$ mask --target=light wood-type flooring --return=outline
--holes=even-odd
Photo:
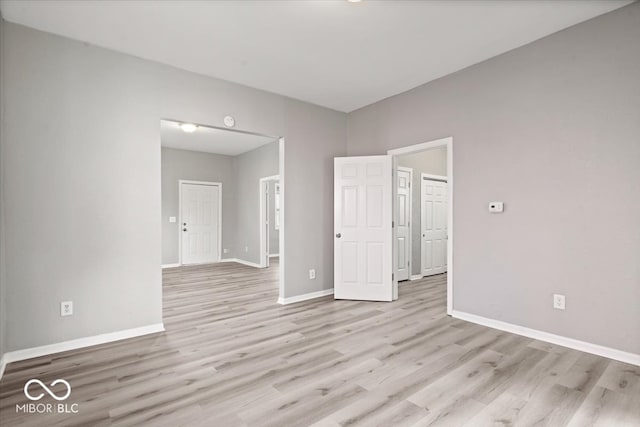
[[[268,271],[231,263],[164,270],[164,315],[166,332],[10,364],[0,383],[0,426],[107,425],[150,426],[433,426],[640,426],[640,368],[451,318],[445,314],[446,275],[400,284],[400,300],[390,303],[335,301],[330,297],[285,306],[277,305],[277,261]],[[66,403],[78,403],[77,415],[16,414],[15,405],[26,403],[22,387],[32,377],[48,384],[59,377],[70,382],[73,391]],[[47,395],[39,403],[57,403]],[[42,391],[33,385],[33,395]]]

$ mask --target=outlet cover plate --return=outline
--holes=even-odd
[[[73,302],[71,301],[62,301],[60,307],[61,312],[60,315],[63,316],[69,316],[73,315]]]

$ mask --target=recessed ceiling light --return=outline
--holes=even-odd
[[[183,131],[187,133],[191,133],[195,132],[198,127],[197,125],[188,123],[183,123],[179,125],[181,126],[180,127]]]
[[[349,2],[354,3],[358,3],[362,1],[363,0],[346,0]]]

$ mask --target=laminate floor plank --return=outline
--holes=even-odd
[[[306,426],[325,427],[348,426],[557,426],[640,426],[640,367],[634,366],[473,324],[446,316],[446,274],[400,283],[398,301],[387,303],[336,300],[325,297],[285,306],[277,304],[279,264],[276,258],[269,269],[257,269],[233,263],[172,268],[163,270],[163,313],[166,332],[56,354],[9,364],[0,384],[0,425],[4,426],[247,426]],[[73,390],[66,403],[78,403],[78,413],[24,414],[15,407],[28,402],[22,389],[30,378],[37,378],[47,384],[58,378],[69,380]],[[58,403],[47,395],[39,402]]]

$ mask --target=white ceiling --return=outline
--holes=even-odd
[[[233,156],[235,156],[254,149],[271,142],[275,141],[275,138],[201,126],[194,133],[185,133],[179,126],[178,122],[163,120],[161,122],[161,146],[165,147]]]
[[[570,26],[628,4],[632,0],[479,1],[366,1],[352,4],[344,0],[326,1],[27,1],[1,0],[0,7],[6,20],[192,71],[284,95],[341,111],[348,112],[472,65]]]

